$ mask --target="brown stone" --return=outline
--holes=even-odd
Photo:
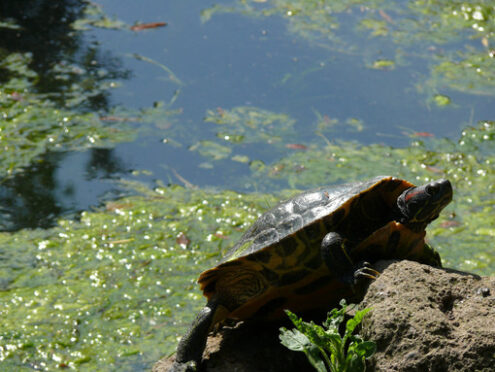
[[[400,261],[390,265],[375,282],[371,284],[361,306],[374,308],[363,322],[363,329],[361,333],[365,338],[375,341],[377,345],[377,352],[371,361],[376,371],[491,371],[495,371],[495,277],[481,278],[475,275],[446,269],[438,269],[408,261]]]

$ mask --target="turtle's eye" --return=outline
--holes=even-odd
[[[408,201],[408,208],[411,209],[416,209],[417,207],[420,203],[416,200],[412,200]]]
[[[433,195],[439,190],[436,188],[431,185],[427,185],[425,188],[426,193],[430,195]]]

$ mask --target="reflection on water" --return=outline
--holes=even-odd
[[[127,79],[130,73],[122,68],[120,60],[111,55],[107,51],[101,52],[96,42],[88,42],[81,33],[74,30],[72,24],[81,17],[88,2],[80,0],[63,0],[54,2],[47,0],[29,0],[27,1],[3,1],[0,5],[0,13],[2,20],[8,20],[19,27],[11,28],[0,28],[0,46],[10,53],[30,53],[32,60],[29,67],[37,73],[36,89],[41,92],[50,94],[50,98],[64,106],[74,92],[74,86],[80,85],[84,86],[84,91],[88,94],[87,99],[81,106],[92,110],[109,109],[109,93],[98,86],[108,79]]]
[[[76,213],[82,210],[86,210],[102,201],[119,197],[127,193],[108,181],[115,178],[115,174],[125,174],[130,172],[115,155],[113,149],[92,149],[80,154],[52,153],[44,156],[41,162],[25,168],[21,173],[6,179],[0,184],[0,230],[7,231],[13,231],[23,228],[46,228],[54,226],[61,215],[77,217]],[[89,188],[89,192],[80,191]]]
[[[4,116],[11,120],[5,123],[13,133],[12,126],[20,125],[16,135],[30,137],[22,145],[24,150],[32,143],[34,156],[38,155],[34,163],[24,166],[19,174],[15,158],[11,160],[13,173],[0,184],[0,192],[2,220],[0,224],[0,230],[13,230],[25,227],[48,227],[53,225],[59,215],[74,212],[87,205],[83,198],[75,199],[74,190],[85,186],[84,179],[105,179],[125,169],[110,149],[90,149],[86,172],[76,175],[70,186],[60,186],[62,180],[57,175],[60,164],[71,158],[62,153],[39,153],[39,143],[53,136],[61,137],[75,131],[74,138],[60,139],[66,150],[80,146],[80,138],[87,133],[76,133],[80,124],[65,128],[57,123],[51,122],[57,115],[43,117],[43,106],[54,104],[65,109],[68,115],[72,112],[105,112],[111,109],[108,83],[129,78],[129,72],[123,68],[120,60],[107,51],[100,51],[97,41],[89,41],[72,27],[73,23],[81,18],[88,3],[84,1],[33,1],[3,1],[0,5],[1,20],[7,24],[0,28],[0,48],[4,49],[0,78],[6,88],[7,99],[3,103]],[[39,109],[38,121],[47,120],[42,125],[34,123],[30,125],[13,104],[17,101],[24,103],[26,108]],[[23,87],[28,87],[30,95],[23,91]],[[93,203],[97,202],[97,195],[92,195]],[[17,54],[27,58],[13,58]],[[22,64],[24,60],[30,61],[27,65]]]
[[[53,156],[53,161],[46,161],[26,168],[23,173],[14,178],[7,179],[0,186],[1,223],[0,228],[3,230],[14,230],[24,227],[40,227],[44,228],[53,226],[54,218],[60,214],[63,210],[59,204],[55,193],[57,183],[54,176],[60,156]]]

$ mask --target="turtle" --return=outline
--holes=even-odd
[[[227,319],[243,320],[252,318],[273,319],[282,317],[284,308],[299,313],[320,309],[328,311],[343,298],[348,299],[356,294],[356,284],[359,278],[374,277],[380,274],[373,270],[369,263],[384,259],[407,259],[441,268],[441,260],[439,254],[425,242],[425,227],[439,216],[440,211],[452,200],[453,192],[451,184],[447,179],[436,180],[421,186],[416,186],[405,180],[389,176],[380,176],[369,180],[319,188],[302,193],[277,205],[260,216],[256,222],[247,230],[217,266],[203,272],[199,277],[198,282],[208,302],[199,313],[188,331],[178,344],[175,361],[170,371],[194,371],[199,367],[209,331]]]

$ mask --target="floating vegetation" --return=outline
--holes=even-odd
[[[176,84],[180,86],[184,85],[184,84],[176,75],[171,69],[162,63],[156,61],[148,57],[143,56],[135,53],[133,57],[137,59],[151,64],[157,66],[168,74],[167,79],[175,84]]]
[[[265,210],[273,206],[277,199],[289,197],[299,189],[366,178],[382,174],[393,174],[417,183],[443,177],[450,178],[454,187],[454,201],[428,229],[428,238],[439,251],[445,266],[482,273],[493,273],[495,265],[492,243],[495,232],[495,211],[493,197],[495,181],[494,155],[495,123],[484,122],[475,127],[465,128],[458,142],[429,138],[423,142],[415,140],[409,148],[396,149],[380,145],[360,146],[350,143],[313,145],[269,166],[259,167],[255,174],[264,182],[283,177],[289,180],[293,189],[273,195],[265,194],[240,194],[228,191],[218,192],[178,187],[159,187],[152,191],[137,184],[129,184],[142,195],[108,202],[102,210],[82,213],[81,221],[61,220],[56,228],[45,230],[23,230],[12,234],[0,233],[1,281],[0,301],[6,305],[1,309],[0,338],[4,346],[0,351],[0,360],[6,369],[18,369],[28,365],[46,369],[53,369],[63,366],[93,370],[105,369],[110,365],[123,369],[147,366],[164,354],[173,351],[178,338],[203,302],[195,281],[198,273],[210,266],[237,240],[242,232]]]
[[[228,157],[232,151],[230,147],[223,145],[217,143],[217,142],[206,140],[202,140],[193,145],[188,149],[191,151],[198,151],[200,155],[211,159],[216,160],[224,159]]]
[[[91,27],[94,27],[110,29],[122,29],[131,28],[126,23],[118,19],[114,18],[110,18],[103,10],[101,6],[93,2],[87,2],[84,7],[83,13],[82,17],[78,18],[72,23],[72,27],[74,30],[81,31],[87,30]]]
[[[270,143],[279,142],[295,133],[293,128],[295,121],[286,114],[276,113],[258,108],[245,106],[239,106],[230,110],[217,107],[217,111],[208,110],[204,120],[218,125],[217,137],[229,142],[238,143]]]
[[[79,150],[94,147],[105,147],[118,142],[128,141],[134,138],[135,131],[121,123],[113,124],[104,123],[96,113],[76,111],[68,107],[62,107],[44,94],[37,93],[34,84],[38,75],[28,67],[31,57],[27,54],[10,54],[4,58],[0,60],[0,69],[8,70],[12,77],[0,86],[0,109],[2,113],[0,120],[0,138],[1,142],[0,163],[0,177],[10,176],[20,171],[29,164],[41,160],[41,156],[49,152],[58,151]],[[82,100],[87,99],[87,95],[81,92]],[[70,106],[74,106],[73,100],[68,100]],[[72,95],[76,94],[73,90]]]
[[[431,79],[428,84],[436,86],[446,86],[453,90],[471,94],[484,95],[495,95],[495,54],[491,55],[493,52],[485,50],[481,52],[471,50],[466,52],[460,52],[453,56],[439,58],[440,63],[434,67]]]
[[[157,188],[153,191],[136,185],[142,195],[109,202],[100,211],[83,213],[80,222],[61,220],[56,228],[45,230],[23,230],[13,234],[0,233],[0,300],[3,305],[0,311],[0,362],[4,370],[20,370],[25,367],[50,370],[66,367],[89,370],[108,370],[109,366],[122,370],[142,370],[148,367],[161,356],[174,350],[177,340],[203,301],[194,281],[198,273],[213,263],[258,216],[258,212],[275,202],[272,196],[242,195],[232,192],[216,193],[179,187]]]
[[[120,68],[118,61],[108,58],[102,62],[95,50],[89,50],[82,61],[71,61],[62,57],[52,61],[38,61],[33,53],[11,53],[5,52],[0,54],[0,110],[3,114],[0,118],[0,178],[9,177],[21,172],[23,168],[43,161],[43,157],[50,153],[84,150],[90,148],[109,148],[118,143],[131,141],[137,136],[136,126],[131,126],[131,122],[154,123],[154,127],[173,135],[179,130],[169,130],[174,123],[174,117],[180,114],[182,110],[171,108],[180,91],[176,91],[169,103],[156,102],[153,107],[134,110],[108,104],[107,97],[109,91],[119,86],[118,79],[127,77],[127,72]],[[94,14],[98,18],[103,14],[100,8],[90,3],[83,14]],[[3,24],[0,31],[7,32],[14,28],[15,23],[9,21]],[[160,65],[170,76],[170,80],[177,84],[182,84],[175,75],[164,66]],[[40,74],[32,67],[44,64],[51,66]],[[93,22],[90,18],[78,19],[98,27],[102,26]]]
[[[202,156],[212,160],[220,160],[229,158],[234,162],[246,164],[250,163],[250,157],[244,154],[232,153],[242,145],[250,145],[254,146],[269,145],[271,153],[278,153],[285,152],[285,148],[290,148],[288,144],[284,146],[283,142],[294,136],[295,132],[294,128],[295,120],[286,114],[276,113],[256,107],[245,106],[241,106],[230,109],[217,108],[216,110],[208,110],[204,120],[207,123],[212,123],[216,125],[210,129],[215,132],[218,141],[206,140],[197,140],[194,144],[189,147],[189,150],[197,152]],[[199,166],[205,168],[212,168],[215,166],[211,163],[204,163]]]
[[[374,69],[381,70],[391,70],[395,68],[395,61],[391,60],[381,59],[374,61],[372,65],[370,67]]]
[[[438,95],[434,95],[433,99],[436,105],[439,106],[446,106],[450,104],[451,104],[451,98],[445,95],[437,94]]]
[[[349,118],[344,121],[346,122],[340,122],[339,119],[331,117],[327,115],[323,115],[320,113],[314,110],[314,112],[317,118],[316,133],[320,134],[325,133],[331,133],[344,131],[351,132],[362,132],[366,126],[362,119],[355,118]]]
[[[389,70],[407,64],[410,58],[420,58],[429,66],[430,72],[425,82],[423,77],[418,74],[416,85],[428,84],[431,88],[427,92],[431,97],[447,87],[472,94],[495,94],[495,60],[493,50],[493,36],[495,32],[495,8],[492,2],[487,0],[476,2],[454,2],[446,0],[398,2],[384,1],[347,1],[277,0],[261,3],[254,0],[238,0],[235,6],[223,6],[217,5],[204,11],[203,21],[209,21],[217,13],[237,12],[248,16],[261,17],[277,15],[285,19],[289,30],[319,47],[345,54],[352,54],[363,59],[362,63],[374,69]],[[459,49],[458,41],[467,35],[473,39],[479,39],[482,43],[470,45],[468,50]],[[369,64],[369,56],[378,55],[394,47],[395,58],[379,58]]]

